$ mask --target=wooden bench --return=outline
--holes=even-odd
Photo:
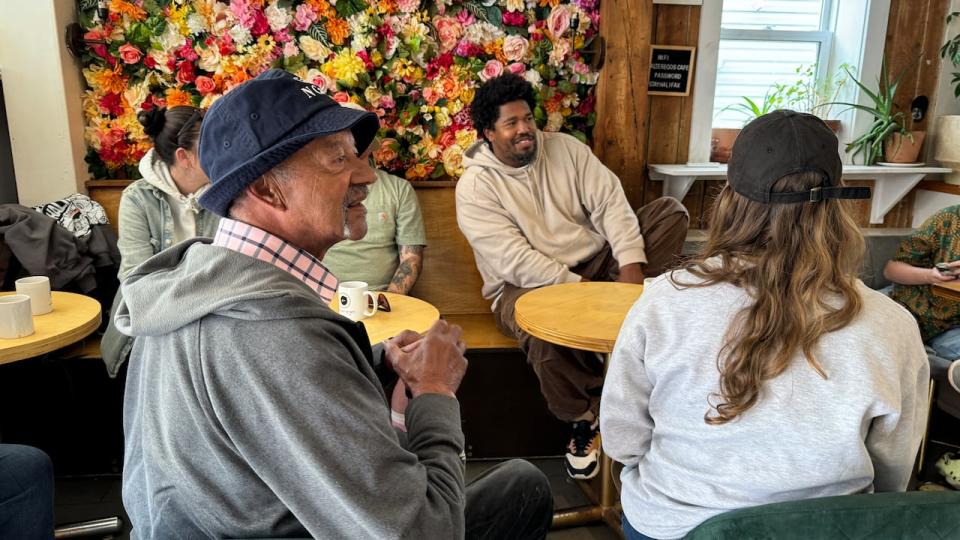
[[[463,328],[465,342],[470,350],[489,349],[516,349],[518,345],[515,339],[505,336],[497,328],[490,308],[491,302],[481,296],[482,279],[476,267],[473,252],[457,224],[455,210],[455,182],[417,182],[415,186],[424,220],[428,245],[424,254],[424,268],[411,294],[436,306],[444,319]]]
[[[517,349],[516,339],[505,336],[496,328],[489,302],[481,296],[482,280],[476,267],[472,250],[458,227],[455,212],[455,182],[443,181],[438,182],[415,182],[414,186],[420,202],[425,225],[428,245],[425,251],[423,271],[411,294],[434,305],[444,319],[463,328],[465,341],[471,350],[494,349]],[[86,182],[90,197],[103,205],[114,229],[118,226],[117,219],[120,195],[129,182],[124,180],[94,180]],[[86,356],[95,353],[94,348],[98,349],[98,342],[76,352]]]

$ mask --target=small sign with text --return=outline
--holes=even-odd
[[[648,95],[689,96],[695,59],[695,47],[687,46],[651,45],[651,52],[650,75],[648,85]]]

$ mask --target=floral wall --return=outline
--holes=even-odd
[[[484,81],[507,71],[523,75],[538,89],[537,122],[543,130],[569,132],[585,141],[594,123],[594,88],[599,75],[591,65],[599,21],[599,0],[181,0],[78,0],[79,19],[84,32],[83,73],[89,87],[84,96],[88,166],[93,178],[137,178],[136,163],[151,146],[135,116],[139,110],[185,104],[207,107],[233,87],[271,67],[283,68],[321,87],[338,101],[353,101],[376,113],[381,119],[381,143],[374,153],[378,166],[412,180],[460,176],[462,152],[477,139],[468,114],[477,87]]]

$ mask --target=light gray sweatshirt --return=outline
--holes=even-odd
[[[274,266],[199,239],[178,244],[139,265],[122,285],[124,301],[116,317],[117,328],[137,337],[130,361],[124,405],[125,455],[123,473],[123,500],[137,538],[234,538],[302,536],[321,538],[463,538],[464,532],[463,438],[457,400],[434,394],[412,399],[406,412],[407,440],[402,442],[390,422],[388,402],[376,372],[381,354],[372,352],[364,328],[334,313],[309,286]]]
[[[727,284],[678,290],[664,274],[649,283],[624,322],[613,353],[602,395],[600,417],[603,448],[611,458],[624,464],[621,498],[624,512],[635,530],[657,539],[679,538],[708,518],[733,509],[790,500],[877,491],[905,491],[923,431],[927,410],[928,362],[915,321],[906,310],[882,294],[859,284],[864,309],[850,325],[821,337],[814,353],[829,378],[823,380],[799,353],[784,373],[765,384],[758,403],[735,420],[715,427],[704,423],[708,395],[719,391],[718,353],[730,322],[751,300],[743,289]],[[681,270],[675,274],[678,282],[695,282],[693,275]]]
[[[582,278],[569,269],[597,254],[608,242],[619,265],[647,262],[636,215],[629,205],[619,180],[592,152],[589,147],[567,134],[537,131],[536,135],[538,148],[534,161],[518,169],[502,163],[484,141],[478,141],[464,153],[464,172],[456,186],[456,210],[458,224],[473,249],[478,269],[483,279],[482,295],[496,304],[505,283],[525,288],[578,281]]]

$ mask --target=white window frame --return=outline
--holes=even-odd
[[[826,67],[824,74],[831,73],[841,64],[848,63],[858,67],[857,78],[872,80],[879,71],[882,59],[891,0],[844,0],[840,2],[830,1],[830,10],[823,9],[822,17],[829,17],[834,36],[828,47],[821,47],[821,55],[826,52],[829,60],[818,62],[818,71]],[[719,39],[730,39],[724,32],[742,32],[746,30],[721,30],[723,0],[712,0],[702,4],[700,31],[697,50],[698,60],[695,71],[691,128],[688,156],[688,164],[703,164],[709,162],[713,109],[716,86]],[[846,164],[850,158],[843,150],[846,143],[864,131],[872,119],[864,112],[855,113],[851,111],[843,115],[844,128],[838,145]],[[851,101],[867,104],[869,99],[857,89]]]

